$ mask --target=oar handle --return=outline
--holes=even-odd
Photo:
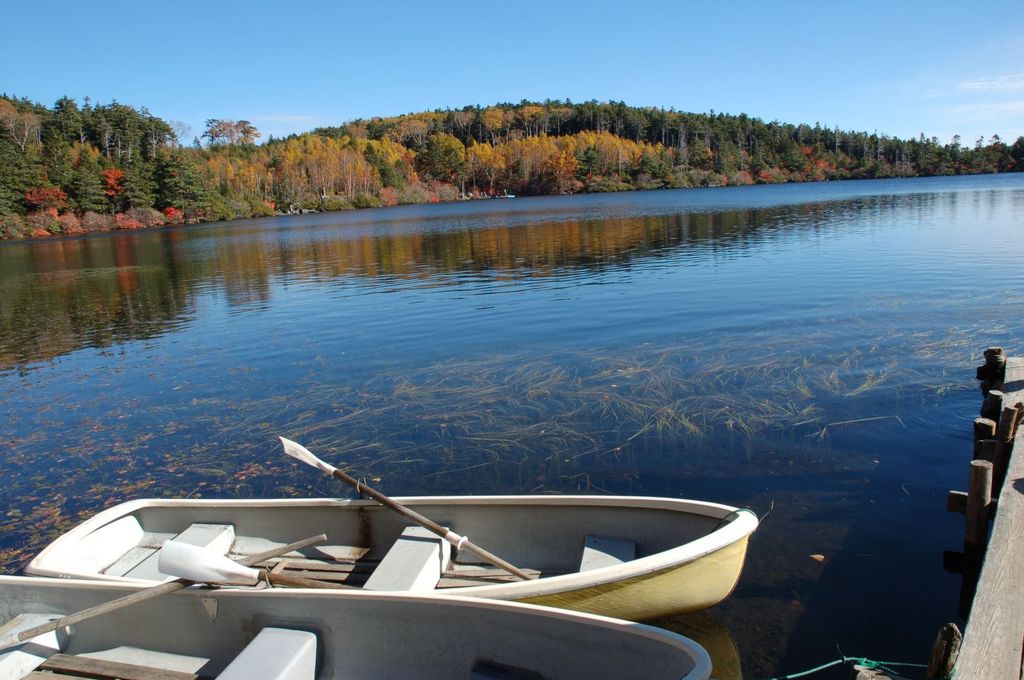
[[[534,577],[473,543],[469,539],[454,532],[407,507],[400,504],[389,497],[366,485],[340,469],[334,468],[331,475],[353,486],[359,493],[367,496],[394,511],[412,520],[458,548],[468,550],[494,565],[523,580],[532,580]]]
[[[152,599],[194,585],[196,582],[185,579],[176,579],[135,592],[128,595],[63,617],[19,632],[15,637],[16,642],[20,643],[37,636]],[[263,553],[236,560],[244,566],[252,566],[264,561],[322,542],[327,538],[325,534],[321,534],[270,550]]]

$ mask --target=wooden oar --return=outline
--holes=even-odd
[[[368,496],[379,503],[413,521],[449,542],[458,549],[465,549],[477,555],[492,564],[523,580],[530,580],[534,577],[473,543],[467,538],[398,503],[389,497],[355,479],[343,471],[321,460],[302,445],[279,436],[285,453],[301,461],[351,485],[361,494]]]
[[[180,578],[132,593],[124,597],[109,601],[25,630],[0,637],[0,650],[15,646],[34,637],[152,599],[194,585],[196,581]],[[237,561],[238,565],[249,566],[325,541],[328,536],[321,534],[294,543],[269,550],[263,553],[243,558]]]

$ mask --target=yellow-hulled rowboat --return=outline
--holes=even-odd
[[[160,548],[168,538],[199,545],[238,559],[290,543],[296,537],[325,532],[328,541],[266,563],[277,571],[370,591],[438,591],[446,594],[533,603],[632,620],[703,610],[729,596],[741,574],[749,538],[759,522],[751,511],[713,503],[670,498],[599,496],[454,496],[395,498],[404,506],[451,528],[532,577],[523,581],[481,560],[470,551],[455,548],[371,500],[315,499],[212,500],[141,499],[108,508],[59,537],[28,564],[26,571],[33,575],[110,581],[155,582],[169,578],[157,569]],[[320,590],[321,596],[330,597],[333,590]]]

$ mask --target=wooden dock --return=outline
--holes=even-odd
[[[975,421],[975,458],[970,465],[969,490],[962,502],[967,519],[965,538],[965,578],[971,578],[970,562],[980,563],[978,576],[959,653],[955,658],[953,674],[958,680],[1020,680],[1024,647],[1024,443],[1024,428],[1018,427],[1024,408],[1024,358],[1006,358],[996,347],[986,351],[986,364],[978,369],[978,377],[982,382],[983,400],[982,417]],[[949,509],[959,511],[963,494],[952,492],[948,502]],[[991,534],[988,524],[992,518]]]
[[[966,516],[963,553],[946,553],[947,567],[963,574],[960,615],[968,621],[963,636],[955,624],[948,624],[938,633],[927,672],[927,678],[954,678],[958,680],[1021,680],[1024,651],[1024,442],[1024,427],[1019,427],[1024,411],[1024,358],[1007,358],[999,347],[985,350],[986,364],[978,368],[977,378],[981,381],[982,397],[981,416],[974,421],[974,455],[968,469],[968,492],[950,491],[947,498],[947,510]],[[902,680],[897,676],[855,665],[851,677],[857,680]]]

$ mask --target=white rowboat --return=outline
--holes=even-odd
[[[649,626],[535,606],[465,598],[341,592],[330,598],[320,597],[323,591],[299,589],[268,590],[208,589],[194,587],[105,614],[0,650],[0,680],[82,677],[155,678],[177,680],[218,677],[222,680],[318,680],[330,678],[503,678],[529,680],[572,678],[631,678],[707,680],[711,663],[703,649],[690,639]],[[0,637],[32,623],[103,603],[138,591],[138,585],[0,576]]]
[[[169,538],[195,543],[238,559],[289,543],[297,536],[326,532],[327,542],[266,564],[286,573],[369,590],[440,591],[455,595],[527,602],[634,620],[700,610],[717,604],[731,593],[741,573],[749,537],[759,523],[753,512],[719,504],[668,498],[596,496],[455,496],[396,498],[403,505],[452,528],[536,578],[522,581],[485,563],[467,551],[450,551],[448,544],[373,501],[326,499],[210,500],[140,499],[104,510],[57,539],[27,565],[27,573],[44,576],[149,583],[167,579],[156,567],[159,548]]]

